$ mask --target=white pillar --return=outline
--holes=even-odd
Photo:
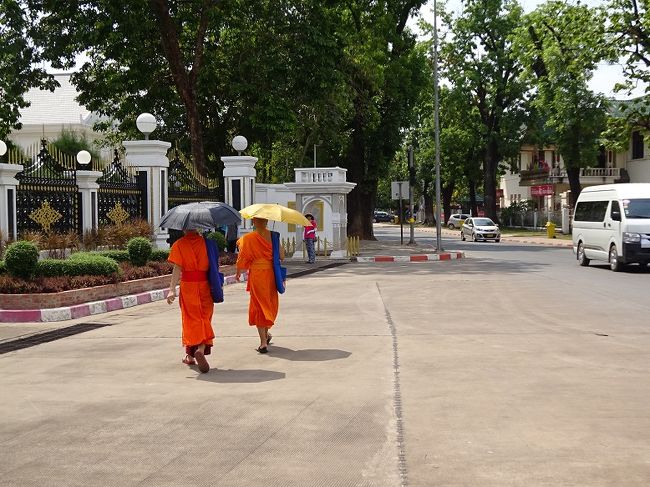
[[[169,248],[167,241],[169,233],[159,227],[162,215],[167,211],[168,191],[168,179],[169,161],[166,154],[172,143],[156,140],[139,140],[137,141],[127,141],[123,142],[126,152],[126,159],[131,166],[135,167],[139,174],[145,173],[147,181],[147,218],[154,228],[154,245],[158,248]]]
[[[2,232],[3,238],[17,240],[16,197],[16,192],[19,182],[15,176],[24,170],[24,166],[15,164],[10,164],[0,163],[0,231]]]
[[[76,172],[77,180],[77,185],[81,194],[82,232],[88,231],[97,228],[98,224],[98,202],[97,191],[100,187],[96,180],[104,174],[100,171],[91,171],[79,170]]]
[[[224,201],[238,210],[255,203],[254,199],[255,195],[256,170],[255,165],[259,158],[248,156],[224,156],[220,158],[224,164],[223,176],[224,176]],[[251,230],[252,224],[250,220],[242,219],[239,229],[241,233],[245,233]]]

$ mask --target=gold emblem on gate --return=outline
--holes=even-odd
[[[121,202],[117,202],[115,205],[106,215],[113,223],[119,225],[123,223],[130,218],[130,214],[123,208]]]
[[[64,216],[56,210],[57,209],[52,208],[47,200],[42,203],[41,207],[33,211],[29,216],[30,219],[37,223],[42,227],[45,232],[49,232],[52,225],[62,218]]]

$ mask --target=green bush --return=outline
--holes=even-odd
[[[5,264],[8,272],[13,276],[29,279],[34,275],[39,257],[39,249],[34,243],[26,241],[19,241],[9,245],[5,254]]]
[[[152,254],[152,245],[150,241],[143,237],[136,237],[128,240],[127,249],[131,263],[137,266],[145,266]]]
[[[226,248],[227,244],[225,236],[220,232],[211,232],[206,235],[206,238],[210,239],[215,241],[220,251],[224,251]]]
[[[6,265],[4,261],[5,260],[0,260],[0,274],[6,273],[7,272]]]
[[[168,250],[162,249],[154,249],[151,255],[150,260],[156,262],[164,262],[168,259],[170,251],[167,249]]]
[[[55,259],[45,259],[38,262],[36,270],[36,275],[43,277],[78,276],[88,275],[95,276],[109,276],[119,272],[119,267],[117,262],[109,257],[83,252],[78,252],[73,254],[67,259],[63,260]]]
[[[89,253],[92,255],[97,255],[111,258],[117,262],[128,262],[130,259],[128,250],[103,250],[101,251],[93,251]]]

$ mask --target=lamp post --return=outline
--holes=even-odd
[[[5,142],[1,140],[0,141],[0,158],[2,158],[7,152],[7,146]]]
[[[413,146],[411,144],[408,148],[408,160],[409,182],[409,212],[410,236],[408,244],[411,245],[415,245],[414,232],[414,225],[415,221],[414,216],[414,210],[413,193],[415,182],[414,150]]]
[[[234,137],[231,143],[232,147],[236,150],[239,156],[241,156],[241,153],[246,149],[248,144],[247,139],[243,136],[239,135]]]
[[[314,168],[318,167],[317,166],[317,147],[321,145],[322,143],[323,142],[319,140],[318,143],[314,143],[313,146],[313,160]]]
[[[87,151],[86,150],[82,150],[77,153],[76,158],[77,161],[81,169],[86,169],[86,168],[90,163],[92,158],[91,154]]]
[[[136,120],[136,125],[139,131],[143,133],[145,137],[145,140],[149,140],[149,134],[153,132],[157,127],[157,123],[155,117],[151,114],[146,112],[139,115]]]
[[[440,207],[441,194],[440,175],[440,156],[439,100],[438,67],[438,42],[437,19],[437,0],[434,0],[434,54],[433,58],[434,64],[434,122],[435,144],[435,171],[436,183],[435,187],[436,195],[436,213],[435,217],[436,223],[436,252],[442,251],[441,234]]]

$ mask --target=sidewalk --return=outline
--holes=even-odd
[[[501,239],[502,242],[517,243],[537,245],[547,246],[572,248],[572,241],[563,239],[551,239],[539,236],[514,236],[513,234],[503,233]],[[460,242],[460,231],[443,228],[442,231],[442,236],[446,238],[457,238]],[[435,227],[417,227],[419,231],[431,233],[435,236],[436,231]]]

